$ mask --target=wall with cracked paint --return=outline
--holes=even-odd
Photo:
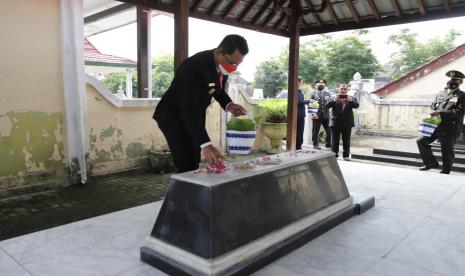
[[[148,166],[147,152],[150,150],[168,149],[165,139],[152,118],[154,107],[140,108],[124,108],[116,107],[109,102],[91,85],[86,85],[87,95],[88,113],[90,144],[90,157],[92,164],[91,174],[95,175],[127,170],[139,167]],[[218,104],[214,102],[207,111],[207,130],[214,144],[218,146],[220,137],[220,108]]]
[[[0,93],[2,97],[0,104],[0,196],[9,188],[32,185],[42,181],[45,174],[49,178],[53,178],[57,175],[63,175],[66,165],[66,154],[64,146],[64,102],[62,78],[59,0],[36,1],[30,0],[24,1],[2,1],[0,9],[0,18],[9,24],[0,24],[0,32],[2,36],[2,60],[0,64]]]

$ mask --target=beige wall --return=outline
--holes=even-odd
[[[363,95],[360,102],[360,108],[356,112],[355,120],[359,122],[360,126],[360,131],[365,131],[377,133],[381,133],[403,135],[417,135],[418,122],[425,116],[431,112],[430,107],[429,100],[418,102],[421,100],[406,100],[402,101],[390,100],[370,100],[368,94]]]
[[[445,66],[440,68],[413,82],[395,91],[384,96],[383,98],[388,99],[432,99],[437,95],[439,91],[443,90],[446,85],[448,79],[445,75],[446,72],[450,70],[458,70],[464,72],[465,70],[465,55],[456,60],[451,62]],[[465,85],[463,85],[461,90],[465,90]]]
[[[64,144],[64,101],[62,88],[60,23],[59,0],[46,0],[40,1],[30,0],[14,1],[0,1],[0,32],[1,36],[0,53],[0,126],[0,192],[5,189],[18,186],[37,183],[36,174],[47,173],[51,175],[62,174],[66,164]]]

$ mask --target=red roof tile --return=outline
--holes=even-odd
[[[86,62],[97,62],[106,63],[119,64],[136,65],[137,63],[138,62],[132,60],[120,57],[102,53],[93,46],[88,40],[89,39],[85,39],[84,44],[84,58]]]
[[[380,96],[382,96],[394,92],[399,89],[406,86],[415,81],[440,68],[461,57],[465,55],[465,44],[463,44],[450,51],[436,58],[413,70],[401,77],[372,92]]]

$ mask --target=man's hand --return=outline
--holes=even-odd
[[[440,112],[436,111],[435,111],[431,113],[430,112],[430,116],[434,116],[432,117],[440,115]]]
[[[312,119],[316,119],[315,120],[319,119],[319,116],[317,115],[313,115]]]
[[[248,114],[245,108],[238,104],[232,103],[231,102],[228,106],[227,111],[228,111],[236,117],[239,116]]]
[[[222,154],[212,145],[209,145],[205,147],[200,151],[210,165],[215,167],[223,164],[224,162],[224,158]]]
[[[353,99],[353,97],[349,95],[348,94],[347,99],[348,101],[352,101]]]
[[[340,100],[340,99],[339,95],[336,95],[335,98],[336,101]]]

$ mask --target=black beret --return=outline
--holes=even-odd
[[[454,79],[464,79],[465,77],[465,75],[459,71],[453,70],[446,72],[446,76]]]

